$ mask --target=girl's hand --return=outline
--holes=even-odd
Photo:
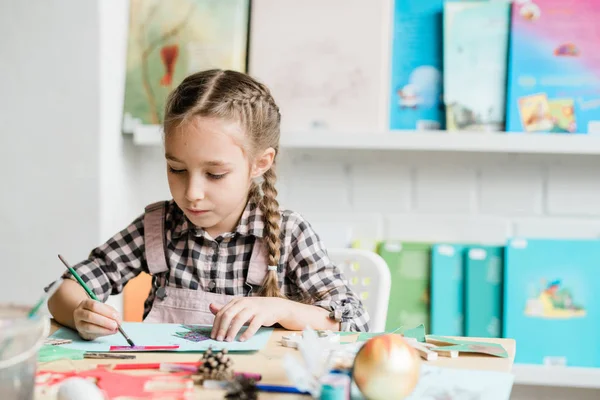
[[[249,323],[249,326],[239,339],[241,341],[245,341],[254,335],[261,326],[271,326],[279,322],[285,311],[287,300],[281,298],[269,297],[236,297],[224,306],[218,306],[210,303],[210,311],[216,315],[211,333],[211,338],[221,341],[233,341],[243,325]]]
[[[78,307],[74,310],[73,315],[76,328],[82,338],[86,340],[93,340],[99,337],[114,334],[118,332],[119,316],[118,312],[112,307],[106,304],[90,299],[82,300]]]

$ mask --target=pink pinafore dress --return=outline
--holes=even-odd
[[[159,202],[147,206],[144,218],[144,231],[145,248],[147,263],[150,274],[157,277],[158,285],[151,310],[143,322],[158,323],[206,324],[212,325],[214,317],[209,308],[210,303],[221,306],[226,304],[236,296],[212,293],[194,289],[178,288],[169,285],[168,279],[169,271],[167,259],[164,224],[165,220],[166,202]],[[246,283],[259,286],[263,284],[267,271],[266,247],[261,239],[257,237],[252,251]]]

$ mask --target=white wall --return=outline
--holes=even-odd
[[[5,1],[0,4],[0,155],[0,173],[2,184],[0,199],[0,268],[4,277],[0,282],[0,302],[34,303],[41,294],[43,287],[59,276],[65,269],[57,258],[58,252],[73,263],[87,256],[89,250],[98,240],[99,202],[99,154],[98,150],[99,94],[98,12],[96,2],[71,0],[52,2],[44,0],[25,1]]]

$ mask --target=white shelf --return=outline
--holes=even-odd
[[[591,388],[600,389],[600,368],[565,367],[522,364],[515,364],[513,367],[513,372],[515,376],[515,384],[538,386],[572,387],[577,388]]]
[[[282,149],[313,150],[321,149],[328,150],[369,150],[394,151],[474,152],[489,153],[598,155],[600,155],[600,136],[584,134],[571,135],[563,134],[500,133],[455,132],[433,131],[390,131],[383,133],[341,133],[325,131],[313,131],[311,132],[282,133],[281,144]],[[136,145],[155,146],[162,144],[162,136],[160,127],[140,125],[134,129],[133,140]]]

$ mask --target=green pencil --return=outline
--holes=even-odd
[[[89,297],[96,301],[100,301],[99,300],[92,290],[89,288],[77,273],[66,261],[59,253],[58,257],[61,261],[64,264],[71,274],[77,281],[87,293]],[[134,342],[131,340],[123,330],[119,324],[118,329],[123,336],[131,347],[135,346]]]

